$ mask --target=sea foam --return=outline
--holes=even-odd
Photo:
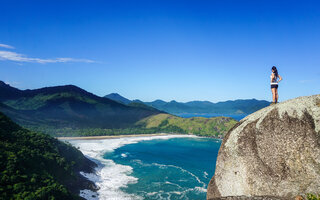
[[[71,144],[79,149],[86,157],[95,162],[98,166],[95,170],[95,174],[91,173],[87,173],[81,172],[83,176],[92,181],[100,188],[97,192],[95,192],[88,190],[81,190],[79,195],[84,198],[90,200],[94,200],[98,199],[105,200],[109,199],[116,200],[120,200],[142,199],[142,197],[126,193],[121,190],[121,188],[125,188],[128,184],[133,184],[138,182],[138,178],[131,176],[132,171],[132,167],[124,165],[116,164],[113,160],[109,159],[104,159],[103,156],[105,153],[114,151],[116,149],[128,144],[132,144],[141,141],[145,140],[162,139],[168,139],[180,137],[195,137],[197,136],[185,135],[168,135],[166,136],[152,136],[130,137],[126,137],[114,139],[86,140],[66,140]]]

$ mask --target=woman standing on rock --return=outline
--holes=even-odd
[[[278,101],[278,84],[282,79],[282,78],[278,73],[277,69],[274,65],[272,68],[272,73],[270,77],[271,79],[271,89],[273,97],[273,102],[270,104],[276,104]]]

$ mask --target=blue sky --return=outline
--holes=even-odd
[[[20,89],[30,89],[58,85],[73,84],[100,96],[116,92],[130,99],[140,99],[144,101],[151,101],[157,99],[182,101],[201,100],[218,101],[253,98],[271,100],[271,93],[269,83],[270,70],[273,65],[277,66],[280,74],[284,78],[279,87],[280,101],[296,97],[320,93],[320,5],[317,1],[271,0],[252,1],[234,0],[189,1],[175,0],[165,1],[149,0],[143,1],[125,0],[101,1],[70,1],[57,0],[53,1],[23,1],[5,0],[0,2],[0,79]]]

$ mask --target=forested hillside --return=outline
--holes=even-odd
[[[95,188],[94,184],[80,175],[78,171],[92,172],[96,164],[84,157],[80,151],[71,146],[59,141],[56,139],[44,134],[29,131],[20,127],[4,115],[0,113],[0,193],[0,199],[28,199],[32,200],[37,199],[81,199],[78,195],[80,189]]]
[[[64,136],[94,136],[115,135],[138,134],[164,133],[175,134],[189,134],[201,136],[214,137],[222,137],[238,122],[230,117],[220,117],[206,118],[202,117],[184,118],[179,117],[168,114],[162,113],[163,114],[154,115],[143,119],[139,121],[129,128],[117,129],[77,129],[73,130],[69,129],[58,129],[48,133],[62,138]]]
[[[107,135],[139,134],[164,132],[165,133],[170,133],[191,134],[205,136],[214,136],[223,135],[237,122],[230,118],[200,118],[198,117],[186,119],[165,113],[145,104],[140,101],[132,101],[127,105],[111,100],[107,98],[99,97],[80,88],[72,85],[49,87],[33,90],[20,90],[4,83],[0,81],[0,111],[4,113],[20,125],[34,131],[46,133],[52,136],[84,136]],[[121,99],[121,96],[115,94],[111,96]],[[185,106],[175,101],[177,107]]]
[[[179,117],[168,114],[158,114],[144,119],[139,121],[136,125],[144,128],[151,129],[158,129],[163,131],[168,130],[176,131],[181,133],[190,134],[201,136],[218,137],[222,137],[238,122],[230,117],[220,117],[206,118],[202,117],[184,118]]]
[[[72,85],[49,87],[33,90],[20,90],[4,83],[0,81],[0,111],[7,115],[19,124],[32,129],[41,127],[44,130],[64,128],[101,128],[103,129],[126,128],[131,126],[138,121],[144,118],[161,112],[151,107],[138,105],[135,104],[131,106],[127,105],[105,98],[99,97],[80,88]]]

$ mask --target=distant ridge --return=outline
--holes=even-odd
[[[104,97],[118,102],[127,105],[132,102],[128,99],[122,96],[117,93],[112,93],[110,94],[109,94],[105,96]]]
[[[123,103],[127,105],[133,102],[137,102],[145,104],[159,110],[172,114],[176,115],[193,113],[200,114],[206,114],[210,113],[219,114],[237,115],[238,114],[247,115],[252,113],[269,105],[270,105],[270,102],[264,100],[248,99],[231,100],[222,102],[214,103],[207,101],[192,101],[184,103],[173,100],[169,102],[164,101],[159,99],[151,102],[143,102],[139,100],[135,100],[131,101],[124,97],[116,93],[112,93],[104,97]]]
[[[230,101],[232,100],[222,102],[214,103],[207,101],[192,101],[184,103],[179,102],[175,101],[166,102],[164,101],[158,100],[151,102],[145,102],[145,104],[149,105],[159,110],[173,114],[177,115],[190,113],[205,114],[211,113],[218,114],[246,114],[244,115],[250,114],[271,104],[269,102],[264,100],[248,99],[244,100],[236,100]]]

